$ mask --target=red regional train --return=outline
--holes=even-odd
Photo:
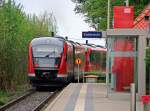
[[[62,37],[39,37],[41,38],[36,38],[31,41],[29,45],[29,51],[28,70],[28,76],[32,85],[36,87],[51,86],[62,86],[70,82],[75,80],[77,77],[77,67],[75,64],[75,60],[76,58],[80,58],[82,61],[84,61],[85,53],[85,51],[83,47],[79,44],[71,42],[61,38]],[[82,62],[80,69],[80,71],[84,71],[85,64]]]
[[[86,53],[85,60],[86,58],[85,67],[85,73],[88,72],[86,73],[93,72],[98,73],[100,72],[105,73],[106,71],[106,55],[107,49],[101,46],[98,46],[90,44],[84,44],[84,46],[86,49]]]

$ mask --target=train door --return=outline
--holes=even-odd
[[[67,50],[68,48],[66,57],[67,65],[67,72],[69,81],[72,81],[74,76],[74,68],[73,55],[74,57],[73,52],[73,48],[72,43],[71,45],[68,41],[67,45],[68,43],[68,47]]]

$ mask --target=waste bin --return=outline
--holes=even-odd
[[[86,79],[86,83],[97,83],[98,76],[94,75],[87,75],[83,77]]]
[[[144,111],[150,111],[150,95],[143,95],[145,96],[141,96],[143,97],[141,98],[144,105]]]

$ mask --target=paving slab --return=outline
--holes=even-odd
[[[128,100],[119,100],[111,99],[107,97],[107,88],[105,84],[97,83],[72,83],[68,85],[58,96],[46,109],[45,111],[130,111],[130,101]],[[141,102],[137,101],[137,110],[135,111],[143,111],[143,106]]]

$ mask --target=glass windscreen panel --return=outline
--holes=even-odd
[[[63,44],[62,46],[56,45],[51,45],[47,44],[49,45],[37,45],[33,47],[33,54],[34,66],[38,68],[39,67],[58,67],[60,65],[61,57],[63,50]]]
[[[63,47],[62,46],[52,45],[37,45],[39,46],[34,46],[33,49],[33,57],[49,57],[50,58],[61,57],[61,53],[63,52]]]

